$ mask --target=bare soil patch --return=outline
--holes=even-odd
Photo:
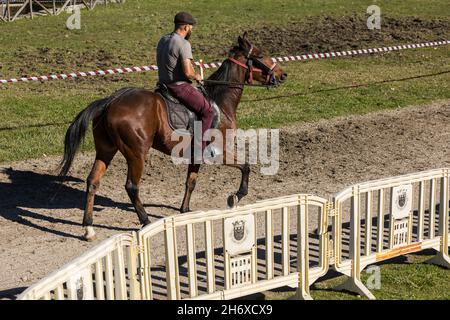
[[[450,35],[450,20],[440,19],[426,19],[418,17],[404,17],[400,18],[383,15],[381,22],[381,30],[368,30],[367,25],[367,16],[353,15],[340,17],[332,16],[324,16],[308,19],[300,23],[294,22],[282,27],[266,26],[250,30],[251,39],[272,55],[285,55],[346,50],[374,46],[394,44],[415,43],[429,41],[446,40]]]

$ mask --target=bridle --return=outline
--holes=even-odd
[[[250,48],[245,56],[247,60],[246,64],[243,63],[231,57],[228,58],[229,61],[242,67],[247,70],[246,77],[246,82],[253,85],[253,72],[260,73],[264,76],[266,76],[266,80],[263,85],[269,85],[274,86],[279,85],[274,74],[274,70],[277,65],[276,61],[270,66],[267,65],[258,58],[252,55],[254,47],[251,44]]]
[[[256,56],[252,55],[253,50],[253,46],[252,44],[245,57],[247,61],[244,63],[234,58],[230,57],[227,60],[247,70],[246,71],[245,79],[244,83],[239,83],[223,81],[209,80],[207,79],[203,81],[209,85],[215,85],[213,84],[222,85],[234,85],[240,87],[246,86],[250,86],[270,88],[278,86],[281,83],[275,78],[274,70],[278,63],[274,62],[270,67],[263,62]],[[264,76],[266,76],[266,81],[262,84],[253,84],[253,72],[260,73]]]

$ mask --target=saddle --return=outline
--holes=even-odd
[[[172,95],[166,85],[158,83],[155,92],[159,94],[165,101],[167,106],[168,122],[172,130],[187,130],[191,136],[194,134],[194,121],[200,121],[201,119],[196,113],[192,111]],[[215,101],[209,100],[215,114],[211,127],[212,128],[217,128],[220,121],[220,110]],[[207,99],[206,93],[202,87],[200,90]]]

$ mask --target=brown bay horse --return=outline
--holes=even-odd
[[[92,120],[93,132],[96,154],[94,165],[87,179],[86,199],[83,225],[86,229],[84,239],[89,240],[96,239],[93,227],[93,208],[95,194],[99,187],[100,182],[115,154],[120,151],[126,159],[128,171],[125,188],[141,223],[146,226],[150,221],[139,196],[139,187],[148,151],[152,148],[169,155],[178,142],[171,139],[173,131],[168,123],[167,108],[165,101],[159,94],[140,88],[122,88],[109,97],[95,101],[79,113],[66,132],[64,157],[61,163],[61,176],[66,176],[74,160],[76,152]],[[208,94],[219,106],[221,113],[218,129],[222,132],[225,141],[227,129],[237,130],[236,119],[237,107],[242,96],[244,85],[254,80],[266,85],[282,83],[287,75],[270,57],[262,57],[261,50],[249,43],[246,33],[238,39],[238,45],[231,50],[228,59],[224,61],[220,68],[205,81],[205,87]],[[250,168],[248,163],[238,164],[234,154],[228,157],[234,157],[233,161],[226,161],[227,152],[223,152],[224,164],[240,169],[242,175],[240,185],[236,193],[228,197],[227,202],[231,208],[247,194]],[[195,186],[200,164],[188,164],[188,170],[184,198],[180,209],[182,213],[189,211],[190,198]]]

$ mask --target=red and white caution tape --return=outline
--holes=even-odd
[[[321,53],[313,54],[307,54],[299,56],[294,56],[271,58],[275,62],[294,61],[330,58],[352,56],[366,54],[383,53],[393,51],[397,51],[407,49],[411,49],[429,47],[433,47],[450,44],[450,39],[445,41],[429,42],[417,44],[411,44],[395,46],[384,47],[364,49],[352,50],[336,52]]]
[[[117,68],[113,69],[92,71],[84,72],[79,72],[67,74],[56,74],[45,76],[35,76],[19,78],[15,78],[6,80],[0,80],[0,83],[12,83],[34,81],[38,81],[59,80],[71,78],[85,77],[92,76],[113,74],[130,73],[150,71],[159,69],[156,67],[158,66],[150,65],[149,66],[135,67]]]
[[[446,41],[429,42],[417,44],[411,44],[394,46],[364,49],[353,50],[334,52],[320,53],[299,55],[293,56],[277,57],[271,58],[275,62],[282,62],[308,60],[321,59],[352,56],[366,54],[383,53],[387,52],[428,47],[435,47],[450,44],[450,40],[444,40]],[[43,81],[73,78],[114,74],[131,73],[151,71],[154,71],[158,69],[156,65],[146,65],[148,66],[135,67],[117,68],[113,69],[84,72],[79,72],[67,74],[54,74],[46,76],[35,76],[0,80],[0,84],[34,81]],[[196,65],[206,69],[216,68],[220,67],[221,63],[207,63],[195,62]]]

